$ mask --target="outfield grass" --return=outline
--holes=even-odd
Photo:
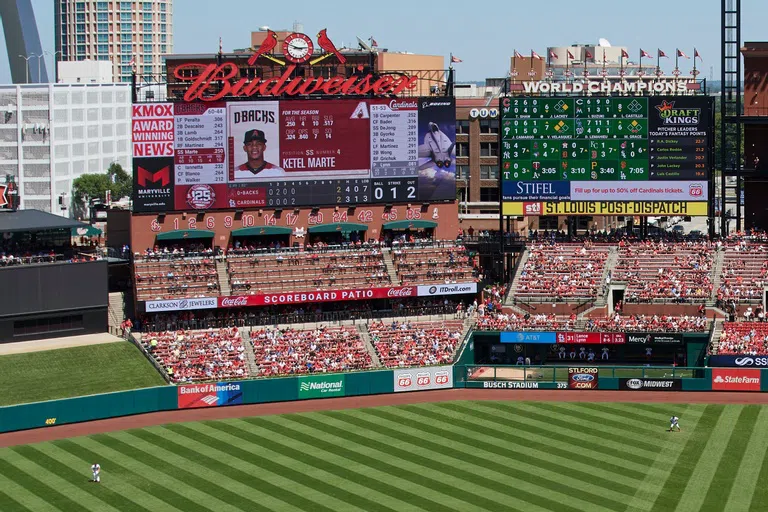
[[[0,356],[0,389],[4,390],[0,395],[0,406],[140,388],[165,384],[163,378],[134,345],[128,342],[117,342],[96,345]]]
[[[452,402],[168,425],[4,449],[0,449],[0,511],[78,510],[93,511],[248,511],[285,510],[330,511],[495,510],[590,512],[621,511],[763,511],[768,503],[768,427],[768,408],[753,406],[582,403]],[[102,484],[88,483],[92,462],[102,465]],[[670,414],[679,415],[683,433],[665,431]]]

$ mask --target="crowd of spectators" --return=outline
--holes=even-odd
[[[448,364],[452,363],[457,345],[461,342],[462,338],[463,325],[461,321],[433,322],[413,322],[407,321],[386,323],[382,321],[373,321],[368,326],[368,332],[382,364],[389,368],[396,368]]]
[[[409,248],[394,246],[392,250],[392,257],[396,271],[402,285],[423,284],[454,284],[458,282],[476,281],[480,271],[476,264],[475,257],[469,255],[462,244],[453,245],[414,247]]]
[[[619,244],[619,258],[615,269],[610,276],[610,281],[622,281],[628,283],[623,300],[628,303],[633,302],[645,303],[657,301],[682,303],[707,300],[712,292],[714,253],[717,249],[717,244],[705,241],[690,241],[675,243],[667,243],[663,241],[626,242],[622,240]]]
[[[338,372],[367,369],[373,367],[372,358],[355,327],[319,327],[311,330],[285,329],[268,329],[251,330],[250,335],[259,376],[269,376],[332,372]]]
[[[719,287],[716,292],[718,303],[724,303],[731,301],[738,303],[751,303],[762,302],[764,288],[768,283],[766,276],[768,272],[768,252],[765,244],[757,242],[752,242],[743,239],[739,240],[729,240],[725,243],[721,278]]]
[[[696,316],[692,315],[673,316],[663,315],[630,315],[624,316],[616,314],[608,318],[588,318],[585,327],[586,331],[615,332],[706,332],[708,325],[707,317],[700,315]]]
[[[768,324],[764,323],[746,322],[725,322],[724,328],[718,341],[711,353],[721,355],[768,355]]]
[[[154,258],[141,261],[135,261],[135,280],[138,300],[158,300],[177,297],[199,297],[214,296],[219,294],[219,285],[215,259],[211,257],[179,257],[159,260]]]
[[[141,336],[141,343],[145,348],[167,372],[172,382],[182,383],[247,378],[248,372],[241,335],[237,328],[226,328],[215,330],[211,328],[204,331],[181,330],[175,331],[149,332]]]
[[[504,313],[500,311],[498,312],[487,312],[483,315],[479,315],[476,320],[476,330],[482,330],[505,331],[569,331],[574,329],[576,320],[576,314],[569,317],[558,316],[553,314],[545,314],[541,313],[532,315],[528,314],[522,315],[514,313]]]
[[[604,246],[596,246],[586,241],[579,244],[563,244],[559,243],[543,244],[532,244],[529,250],[529,256],[521,272],[515,290],[515,296],[524,300],[533,299],[545,299],[556,300],[575,299],[579,300],[596,298],[597,294],[602,291],[602,282],[605,263],[608,256],[608,248]]]

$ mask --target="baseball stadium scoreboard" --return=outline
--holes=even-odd
[[[707,97],[656,97],[510,97],[500,99],[501,125],[501,154],[502,210],[504,215],[708,215],[713,124],[711,99]]]
[[[407,202],[438,202],[455,200],[455,103],[453,98],[389,98],[249,101],[197,103],[151,103],[134,105],[132,124],[134,175],[134,212],[153,212],[347,205]]]

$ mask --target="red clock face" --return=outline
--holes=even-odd
[[[285,38],[283,45],[283,53],[286,60],[293,63],[298,64],[308,61],[313,56],[313,44],[311,39],[304,34],[298,33],[294,33]]]

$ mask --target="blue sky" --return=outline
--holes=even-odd
[[[458,80],[481,80],[489,76],[504,76],[513,48],[525,55],[532,49],[543,55],[547,46],[561,46],[573,43],[596,43],[601,36],[617,46],[627,46],[633,59],[641,47],[653,55],[658,47],[672,57],[677,46],[690,56],[695,45],[705,61],[697,65],[707,79],[713,66],[715,80],[720,80],[720,0],[645,0],[641,2],[598,0],[583,3],[563,0],[528,1],[512,0],[493,2],[462,1],[424,2],[397,0],[381,3],[340,1],[328,2],[293,0],[289,2],[268,2],[256,0],[174,0],[175,53],[212,53],[218,51],[218,38],[222,36],[225,50],[248,46],[250,32],[263,25],[276,29],[291,28],[294,21],[303,22],[306,33],[314,37],[319,29],[326,28],[334,42],[352,44],[357,36],[366,39],[372,35],[382,47],[394,50],[447,56],[451,52],[464,61],[456,66]],[[768,20],[768,2],[743,2],[742,41],[768,39],[768,33],[760,29],[759,20]],[[44,50],[53,51],[53,0],[32,0]],[[4,39],[0,39],[0,83],[10,83],[10,76]],[[662,59],[662,67],[671,71],[675,59]],[[691,62],[686,60],[683,70],[688,71]]]

